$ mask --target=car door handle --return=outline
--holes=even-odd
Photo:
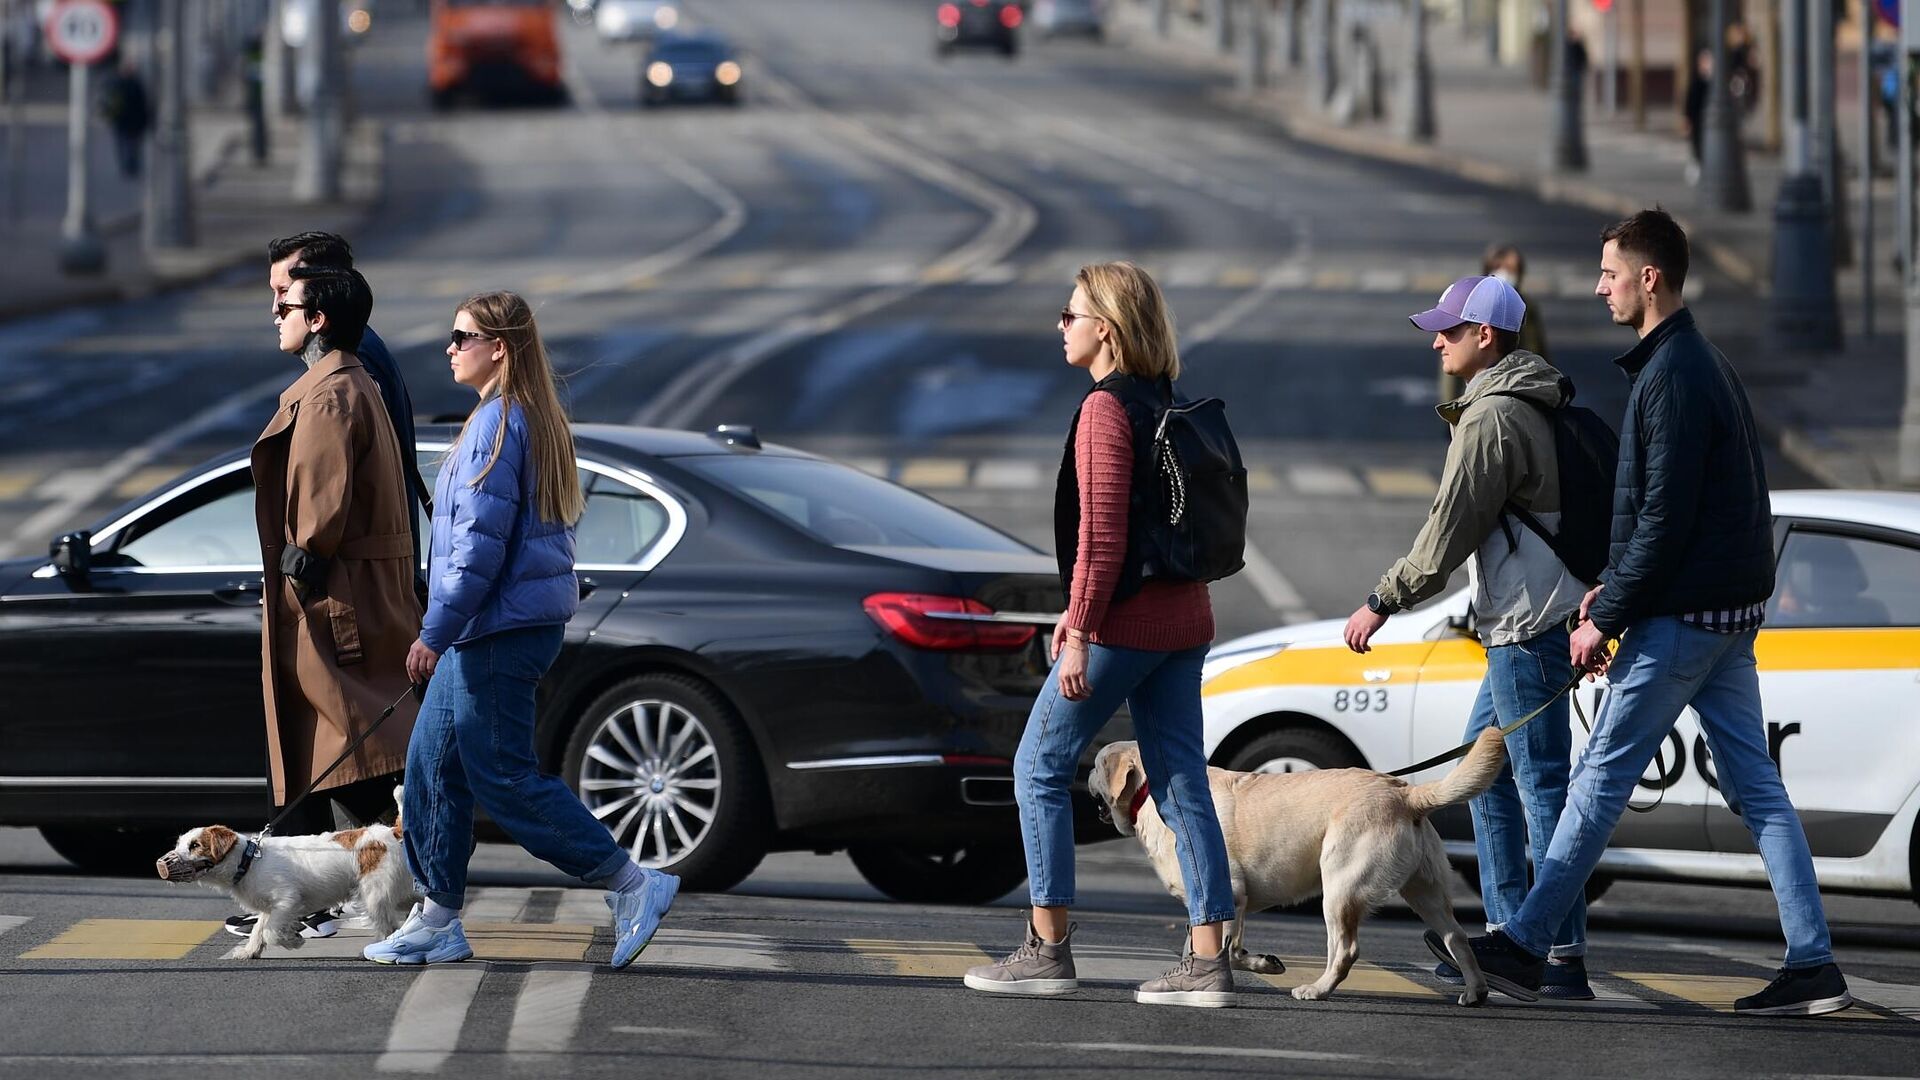
[[[591,577],[581,576],[578,578],[579,590],[579,600],[585,600],[598,588],[597,584]]]
[[[257,606],[263,602],[263,581],[257,580],[233,582],[213,590],[214,596],[223,602],[237,606]]]

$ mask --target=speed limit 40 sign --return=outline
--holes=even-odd
[[[116,45],[119,26],[117,16],[112,6],[102,0],[58,0],[47,19],[46,34],[49,46],[56,56],[72,64],[92,64],[106,57]]]

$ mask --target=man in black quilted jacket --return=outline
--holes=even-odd
[[[1621,433],[1609,566],[1586,599],[1569,645],[1574,668],[1609,672],[1609,694],[1572,775],[1567,802],[1531,892],[1503,929],[1471,942],[1492,987],[1525,999],[1537,991],[1553,935],[1604,851],[1630,793],[1685,707],[1696,709],[1727,803],[1741,815],[1768,870],[1787,944],[1784,965],[1769,987],[1734,1004],[1743,1015],[1819,1015],[1847,1008],[1853,1001],[1836,963],[1805,833],[1768,751],[1753,646],[1773,585],[1772,521],[1763,461],[1748,402],[1737,372],[1700,331],[1681,297],[1689,261],[1686,235],[1667,213],[1654,208],[1606,228],[1597,294],[1605,300],[1615,323],[1635,329],[1640,344],[1616,361],[1632,383]],[[1446,959],[1444,946],[1431,934],[1429,944]],[[1608,641],[1618,640],[1618,653],[1609,660]]]

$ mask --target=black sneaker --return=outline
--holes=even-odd
[[[301,921],[301,936],[309,939],[328,938],[335,935],[339,929],[337,916],[332,911],[319,911],[306,916]],[[225,931],[236,936],[246,937],[250,935],[260,916],[248,913],[228,917],[222,926]]]
[[[1736,1014],[1754,1016],[1815,1016],[1844,1010],[1854,1003],[1845,980],[1836,964],[1831,962],[1815,968],[1782,969],[1764,990],[1736,1001],[1733,1008]]]
[[[1550,961],[1545,967],[1539,991],[1540,996],[1558,1000],[1581,1001],[1594,1000],[1595,996],[1588,979],[1583,958],[1573,957],[1562,961]]]
[[[1496,930],[1485,936],[1472,938],[1469,943],[1489,986],[1510,997],[1527,1002],[1537,1001],[1546,963],[1544,958],[1535,956],[1520,947],[1501,931]],[[1450,962],[1453,958],[1440,936],[1429,929],[1423,939],[1437,959]]]
[[[1464,985],[1465,980],[1461,971],[1451,961],[1441,961],[1433,970],[1434,977],[1441,982],[1453,985]]]

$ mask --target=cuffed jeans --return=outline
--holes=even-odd
[[[402,831],[409,867],[430,900],[449,909],[463,907],[476,803],[524,849],[572,876],[597,885],[621,869],[629,857],[559,777],[540,773],[534,745],[535,693],[538,683],[559,654],[565,628],[554,626],[508,630],[449,647],[434,670],[410,740],[406,771]]]
[[[1508,756],[1491,788],[1470,803],[1488,931],[1502,929],[1522,905],[1529,888],[1529,851],[1534,865],[1544,865],[1553,833],[1567,800],[1572,752],[1568,699],[1562,693],[1572,677],[1568,632],[1560,627],[1519,643],[1490,647],[1487,652],[1488,668],[1464,736],[1471,743],[1486,727],[1510,725],[1559,694],[1538,716],[1504,740]],[[1576,898],[1554,937],[1552,955],[1557,958],[1582,957],[1586,951],[1586,907],[1583,893]]]
[[[1158,813],[1174,835],[1191,926],[1230,920],[1236,913],[1224,840],[1211,797],[1204,751],[1200,688],[1206,646],[1170,653],[1089,644],[1087,700],[1069,701],[1059,693],[1057,663],[1035,701],[1015,760],[1016,794],[1029,872],[1031,903],[1043,907],[1067,907],[1075,902],[1073,817],[1070,790],[1081,755],[1124,700],[1129,706],[1150,791]]]
[[[1610,669],[1610,686],[1593,732],[1573,772],[1569,795],[1533,890],[1504,930],[1520,946],[1540,956],[1548,953],[1553,929],[1562,923],[1601,856],[1634,787],[1684,708],[1692,704],[1711,752],[1723,796],[1748,827],[1769,875],[1787,945],[1784,967],[1792,969],[1816,967],[1832,961],[1829,932],[1805,833],[1768,751],[1753,647],[1755,632],[1719,635],[1662,615],[1628,626]]]

